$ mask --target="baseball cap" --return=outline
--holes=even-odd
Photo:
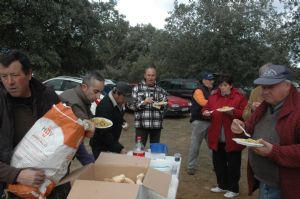
[[[202,79],[209,80],[213,80],[214,79],[214,75],[211,73],[204,73]]]
[[[115,87],[117,90],[118,91],[124,95],[124,96],[129,95],[131,95],[131,88],[128,83],[123,81],[120,81],[116,83]]]
[[[272,85],[277,84],[285,80],[289,79],[290,81],[291,77],[291,76],[290,72],[287,67],[286,67],[282,65],[270,65],[260,76],[260,77],[255,80],[254,79],[254,84],[261,85]]]

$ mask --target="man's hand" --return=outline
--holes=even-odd
[[[145,97],[144,103],[145,105],[150,104],[154,103],[153,102],[153,101],[152,97],[147,97],[146,99]]]
[[[44,181],[46,176],[45,175],[44,171],[40,170],[30,169],[23,169],[19,174],[16,181],[21,184],[27,185],[35,187],[39,187]]]
[[[212,111],[205,110],[202,114],[202,115],[207,117],[212,116],[210,115],[214,112]]]
[[[126,132],[128,130],[129,126],[130,125],[126,122],[124,122],[122,126],[122,127]]]
[[[258,106],[260,106],[261,103],[259,102],[253,102],[251,107],[252,111],[255,111]]]
[[[268,142],[263,140],[264,139],[260,139],[259,138],[258,143],[265,145],[262,147],[257,147],[253,149],[255,153],[257,153],[259,155],[264,157],[270,154],[272,150],[273,146],[272,144]]]
[[[84,120],[84,121],[87,125],[85,133],[85,137],[86,137],[90,138],[94,136],[95,130],[95,125],[92,121],[88,120]]]
[[[245,126],[244,122],[240,121],[242,120],[234,119],[231,125],[231,131],[236,134],[242,134],[243,132],[241,128],[240,129],[239,125],[243,127],[244,129],[245,127]]]

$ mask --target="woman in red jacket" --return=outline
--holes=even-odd
[[[225,192],[224,197],[229,198],[235,197],[239,195],[239,185],[241,161],[241,152],[244,147],[235,143],[232,139],[233,137],[233,133],[230,128],[233,119],[238,118],[242,118],[242,114],[247,102],[246,98],[232,85],[233,81],[232,77],[223,74],[219,79],[219,86],[215,93],[209,97],[207,105],[203,108],[202,113],[204,116],[211,117],[211,124],[208,130],[208,139],[209,147],[213,152],[213,163],[217,179],[218,186],[210,189],[213,192]]]

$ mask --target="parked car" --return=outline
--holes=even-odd
[[[49,86],[53,88],[58,95],[59,95],[64,91],[68,89],[74,88],[82,83],[82,78],[70,76],[59,76],[47,80],[43,82],[46,86]],[[105,85],[103,94],[100,95],[100,99],[95,102],[92,103],[91,108],[92,113],[95,114],[96,107],[97,105],[104,96],[107,93],[113,88],[115,84],[113,80],[107,79],[106,78],[104,83]]]
[[[194,79],[164,79],[160,81],[159,80],[158,85],[164,89],[172,95],[184,98],[186,98],[190,99],[192,96],[192,94],[193,90],[197,88],[200,84],[200,83],[198,80]]]
[[[174,96],[170,94],[167,91],[167,101],[168,99],[167,109],[165,113],[165,116],[180,116],[189,113],[191,108],[191,102],[187,99],[182,98],[180,97]]]
[[[59,76],[47,80],[43,82],[46,86],[48,86],[53,87],[53,88],[59,96],[62,92],[68,89],[74,88],[82,83],[82,78],[70,76]],[[112,89],[115,84],[113,80],[107,79],[105,79],[105,83],[104,81],[105,86],[104,90],[106,94],[107,93]]]

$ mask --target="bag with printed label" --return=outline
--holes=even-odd
[[[55,186],[66,174],[68,170],[68,166],[72,160],[76,152],[84,137],[85,130],[84,126],[84,122],[76,117],[71,108],[59,102],[58,104],[53,106],[43,117],[36,121],[36,122],[17,146],[12,157],[11,166],[18,168],[30,168],[41,169],[45,171],[46,179],[42,185],[38,188],[28,186],[19,184],[12,184],[8,185],[8,191],[20,197],[28,199],[37,199],[35,198],[43,199],[50,193]]]

